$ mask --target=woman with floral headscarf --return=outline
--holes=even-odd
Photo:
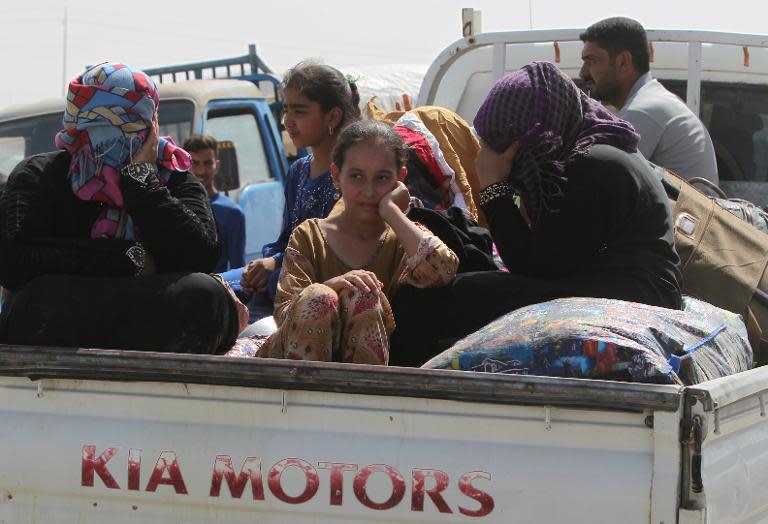
[[[14,169],[0,198],[0,284],[12,291],[0,314],[0,340],[9,343],[208,353],[226,351],[240,330],[236,305],[221,282],[208,275],[217,261],[219,250],[214,219],[206,193],[195,177],[189,174],[190,156],[168,137],[159,137],[157,119],[158,95],[155,84],[145,73],[120,63],[104,63],[90,68],[69,84],[62,131],[54,138],[59,150],[27,158]]]
[[[459,274],[450,287],[433,290],[402,289],[393,302],[398,329],[393,337],[392,361],[397,365],[397,354],[406,354],[411,364],[440,350],[434,341],[464,336],[507,312],[531,304],[572,296],[612,298],[677,309],[681,303],[681,275],[674,245],[671,214],[658,173],[637,151],[638,136],[630,124],[618,118],[585,94],[552,63],[536,61],[500,79],[491,89],[473,121],[482,144],[476,163],[481,188],[479,201],[501,256],[509,271]],[[434,323],[424,317],[425,310],[436,316]],[[441,326],[434,333],[423,328],[431,325]],[[424,348],[416,357],[412,348]]]

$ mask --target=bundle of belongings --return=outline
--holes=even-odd
[[[493,270],[499,269],[503,263],[494,253],[493,243],[482,212],[476,205],[478,198],[477,189],[479,185],[474,162],[479,150],[479,142],[469,124],[458,114],[445,108],[434,106],[425,106],[387,113],[378,108],[374,97],[368,102],[367,111],[369,117],[391,125],[407,146],[407,174],[404,182],[412,195],[418,199],[423,207],[412,207],[408,213],[409,218],[427,227],[458,255],[460,262],[458,272]]]
[[[485,226],[485,220],[476,204],[479,196],[477,192],[478,182],[474,161],[479,150],[479,143],[469,124],[455,112],[436,106],[424,106],[406,111],[384,112],[375,105],[375,97],[368,102],[367,112],[371,118],[391,125],[408,147],[407,169],[408,173],[404,181],[412,195],[420,199],[425,207],[442,211],[454,207],[461,209],[472,219]]]
[[[714,199],[702,193],[690,184],[666,170],[662,179],[672,207],[676,249],[680,257],[683,277],[683,292],[742,316],[746,324],[753,350],[756,365],[768,364],[768,264],[768,235]]]
[[[566,298],[529,306],[509,313],[456,343],[450,348],[424,364],[424,368],[616,380],[651,383],[690,385],[750,369],[753,355],[744,324],[740,316],[686,295],[682,311],[624,301],[592,298]]]

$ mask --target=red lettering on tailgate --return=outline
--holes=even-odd
[[[113,489],[120,489],[117,483],[108,470],[106,465],[109,460],[114,457],[118,450],[117,448],[108,448],[97,458],[95,458],[96,452],[96,445],[84,445],[82,453],[81,478],[81,486],[90,487],[94,487],[94,471],[107,487]]]
[[[151,476],[146,487],[146,491],[151,492],[155,492],[159,484],[172,485],[178,494],[188,494],[175,453],[172,451],[162,451],[155,465]],[[168,476],[164,477],[166,471]]]
[[[317,462],[317,469],[329,470],[330,506],[343,506],[344,472],[356,472],[352,484],[355,496],[362,505],[373,510],[388,510],[400,504],[405,496],[406,484],[404,478],[397,469],[386,464],[372,464],[358,470],[358,465],[340,462]],[[310,500],[317,494],[320,484],[318,472],[312,464],[300,458],[287,458],[274,464],[268,472],[267,484],[274,497],[287,504],[301,504]],[[253,500],[265,500],[261,458],[253,456],[246,457],[238,474],[235,469],[230,455],[216,455],[209,493],[210,497],[219,497],[225,479],[232,498],[241,499],[250,480]],[[411,512],[424,512],[425,493],[441,514],[453,514],[443,494],[452,482],[449,475],[442,470],[413,468],[412,475]],[[93,487],[96,474],[107,488],[121,489],[108,468],[108,464],[118,452],[119,447],[107,447],[98,457],[96,445],[87,444],[82,447],[81,482],[82,487]],[[482,517],[490,514],[495,508],[495,502],[491,494],[476,487],[473,483],[478,479],[491,480],[491,475],[483,471],[473,471],[462,474],[458,481],[459,492],[480,505],[474,510],[458,505],[458,511],[463,515],[471,517]],[[145,489],[154,493],[160,484],[172,486],[177,494],[188,494],[175,451],[163,451],[159,455]],[[142,449],[129,448],[127,463],[127,490],[140,491]],[[385,475],[391,481],[391,492],[386,500],[377,503],[369,495],[369,478],[376,473]],[[296,468],[304,477],[305,484],[302,492],[296,496],[287,493],[283,487],[283,474],[290,468]],[[382,496],[376,489],[372,491],[378,500]],[[372,485],[378,488],[380,483],[376,482]]]
[[[308,501],[317,493],[319,486],[319,477],[314,467],[304,460],[295,458],[289,458],[276,463],[270,470],[268,476],[268,485],[273,495],[281,501],[291,504],[300,504]],[[289,467],[297,467],[303,472],[306,482],[304,491],[299,496],[293,497],[288,495],[283,489],[281,483],[281,479],[283,472]]]
[[[394,468],[388,465],[382,464],[368,465],[360,471],[355,477],[353,484],[354,493],[360,502],[367,507],[378,510],[385,510],[390,509],[401,502],[405,493],[405,482],[401,474]],[[369,477],[375,472],[381,472],[388,475],[392,483],[392,493],[388,500],[378,504],[369,498],[366,489],[366,485]]]
[[[243,492],[249,480],[251,481],[251,487],[252,495],[254,500],[264,500],[264,496],[263,481],[261,471],[261,460],[257,457],[247,457],[245,460],[238,476],[235,476],[235,471],[233,467],[231,457],[227,455],[217,455],[212,476],[210,492],[210,497],[218,497],[220,494],[222,479],[225,478],[231,494],[233,498],[241,498]]]
[[[449,475],[442,471],[427,469],[414,469],[412,472],[412,500],[411,507],[412,511],[424,511],[424,497],[425,491],[441,513],[453,513],[440,493],[448,487],[449,483]],[[428,490],[425,489],[425,480],[428,476],[434,479],[434,487]]]
[[[459,488],[462,493],[480,503],[480,508],[476,510],[469,510],[459,506],[459,510],[461,514],[474,517],[480,517],[488,515],[493,511],[495,504],[493,499],[490,494],[476,488],[472,484],[473,480],[480,478],[490,480],[491,476],[487,472],[476,471],[466,473],[461,476],[459,480]]]
[[[343,499],[343,471],[357,471],[357,464],[351,464],[320,462],[317,467],[320,469],[330,469],[330,504],[334,506],[341,506]]]
[[[140,491],[140,471],[142,450],[140,449],[129,448],[128,465],[128,490]]]

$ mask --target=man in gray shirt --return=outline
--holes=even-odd
[[[697,116],[693,114],[681,99],[664,88],[649,72],[649,50],[645,29],[637,22],[629,18],[617,17],[606,19],[591,25],[579,37],[585,43],[582,52],[583,65],[579,75],[586,83],[593,97],[615,107],[619,117],[630,122],[640,135],[639,149],[646,158],[686,179],[694,177],[703,177],[717,184],[719,180],[713,143],[707,130]]]

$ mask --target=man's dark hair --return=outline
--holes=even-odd
[[[632,57],[633,63],[640,74],[646,74],[649,70],[649,49],[646,32],[640,23],[632,19],[624,17],[612,17],[600,21],[588,27],[580,36],[581,42],[594,42],[603,49],[607,50],[611,58],[624,51],[629,51]]]
[[[209,135],[192,135],[184,142],[183,149],[190,153],[197,152],[207,149],[212,149],[216,154],[218,145],[216,139]]]

